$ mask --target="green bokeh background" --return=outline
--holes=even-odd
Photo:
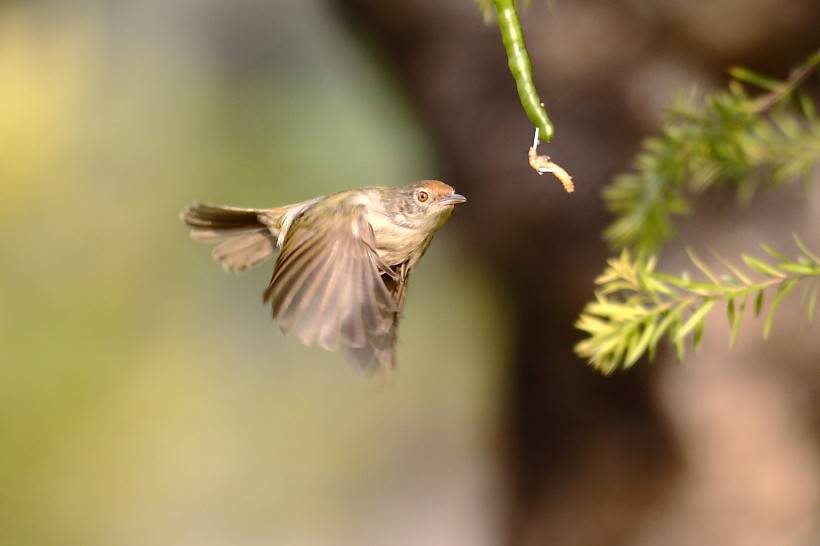
[[[440,176],[428,142],[376,57],[316,1],[286,1],[275,7],[283,16],[268,21],[275,43],[263,58],[246,60],[218,32],[243,36],[242,29],[226,30],[220,14],[230,11],[230,2],[16,2],[0,4],[0,361],[0,545],[413,544],[492,543],[498,524],[493,431],[498,421],[501,357],[508,350],[504,304],[480,267],[463,254],[445,228],[413,277],[398,350],[399,370],[390,382],[362,378],[337,354],[303,346],[279,333],[260,301],[271,265],[240,276],[227,275],[211,260],[208,248],[190,241],[176,214],[192,199],[252,206],[272,206],[358,185],[401,184],[414,179]]]

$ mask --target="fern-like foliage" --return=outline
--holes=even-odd
[[[693,252],[688,253],[692,262],[703,275],[702,279],[694,280],[686,273],[676,276],[657,271],[655,258],[634,257],[625,249],[619,257],[609,260],[607,269],[595,282],[599,286],[595,302],[588,303],[575,326],[590,335],[576,345],[575,351],[601,372],[608,374],[620,368],[630,368],[646,353],[652,360],[662,339],[667,338],[674,344],[679,358],[683,359],[688,343],[697,349],[702,337],[705,317],[719,304],[724,306],[731,331],[730,345],[734,344],[739,334],[742,318],[750,307],[758,317],[764,309],[764,300],[768,300],[763,329],[764,338],[768,337],[776,310],[784,298],[801,284],[803,291],[802,302],[810,323],[814,318],[820,284],[820,256],[810,250],[799,238],[795,237],[798,253],[793,260],[765,245],[760,246],[769,255],[766,261],[747,254],[741,255],[748,272],[719,257],[726,270],[720,274],[713,272]]]
[[[792,73],[786,81],[776,81],[738,67],[730,72],[734,79],[727,90],[705,97],[696,92],[678,95],[669,111],[660,136],[645,141],[630,173],[619,176],[603,193],[608,207],[617,217],[603,234],[614,248],[629,248],[649,252],[656,251],[674,232],[672,216],[690,212],[689,197],[718,184],[733,184],[741,199],[748,200],[760,185],[776,185],[795,180],[807,180],[820,160],[820,118],[812,101],[806,96],[795,97],[797,89],[820,64],[820,50]],[[765,91],[763,95],[751,95],[743,84]]]

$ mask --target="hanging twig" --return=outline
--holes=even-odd
[[[540,99],[533,81],[531,64],[525,44],[523,33],[516,9],[514,0],[493,0],[498,24],[507,55],[509,68],[515,80],[519,96],[523,109],[534,126],[540,130],[540,136],[543,141],[550,142],[554,133],[554,128]]]

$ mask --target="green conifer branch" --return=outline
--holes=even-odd
[[[595,301],[587,304],[575,326],[589,335],[575,346],[575,352],[604,374],[631,367],[645,354],[652,360],[662,339],[667,338],[675,347],[678,357],[682,360],[689,344],[696,350],[702,339],[705,319],[717,304],[724,305],[731,332],[730,345],[735,344],[746,309],[752,307],[756,317],[763,312],[764,300],[769,300],[764,319],[763,336],[767,338],[772,328],[775,312],[784,298],[799,285],[803,287],[801,302],[811,323],[814,318],[820,284],[820,256],[810,250],[799,238],[795,237],[798,253],[793,260],[765,245],[760,246],[769,256],[765,260],[745,253],[741,257],[749,273],[716,255],[727,271],[720,273],[713,272],[691,251],[689,257],[704,278],[695,280],[687,273],[678,276],[656,271],[656,258],[633,257],[628,250],[623,250],[619,258],[610,259],[604,273],[595,280],[598,287]]]
[[[704,97],[696,91],[680,95],[673,101],[660,136],[645,140],[631,172],[617,177],[603,192],[607,207],[617,217],[603,234],[614,248],[630,247],[642,251],[656,251],[674,232],[672,217],[690,212],[689,196],[700,193],[718,184],[732,184],[741,200],[748,200],[761,185],[775,186],[787,182],[809,179],[820,160],[820,119],[813,103],[807,96],[800,96],[796,106],[791,107],[788,100],[796,95],[799,87],[820,66],[820,50],[793,72],[787,80],[779,82],[746,69],[736,68],[730,72],[734,79],[727,90]],[[743,85],[764,89],[765,95],[752,96]]]

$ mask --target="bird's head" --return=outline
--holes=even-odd
[[[466,202],[466,197],[456,193],[454,188],[440,181],[434,180],[423,180],[395,189],[389,199],[388,209],[398,223],[411,224],[415,227],[422,229],[434,230],[441,226],[450,216],[455,205]]]

